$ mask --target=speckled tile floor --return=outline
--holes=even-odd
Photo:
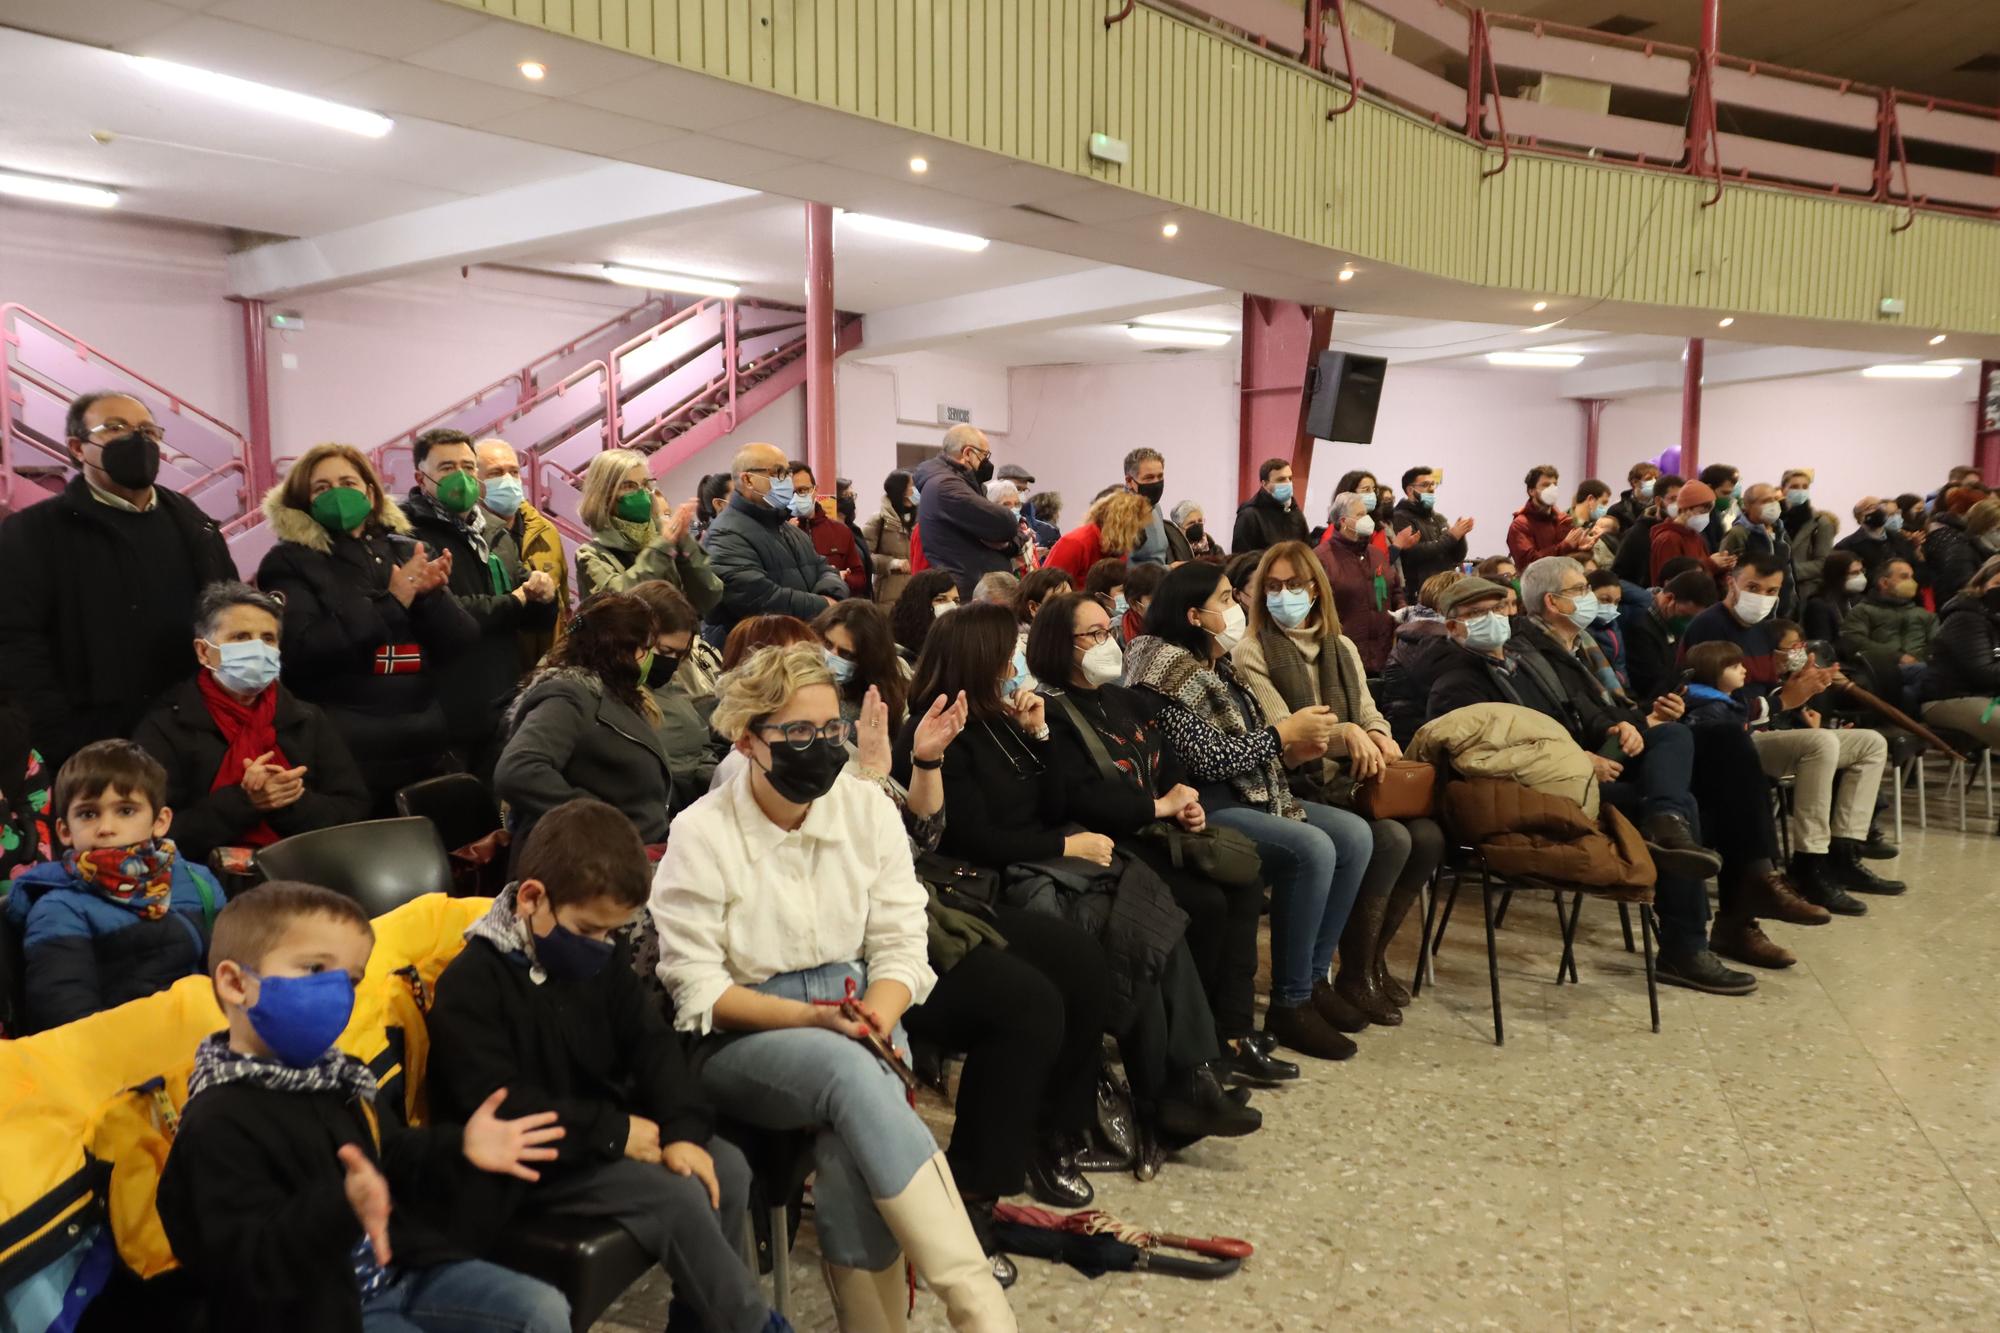
[[[1259,1251],[1234,1278],[1211,1283],[1125,1273],[1090,1281],[1068,1269],[1026,1260],[1011,1299],[1023,1330],[1639,1329],[2000,1330],[2000,901],[1994,890],[2000,839],[1935,829],[1908,833],[1904,857],[1881,868],[1913,884],[1902,899],[1869,898],[1870,915],[1817,928],[1769,927],[1802,961],[1743,999],[1661,988],[1662,1032],[1649,1032],[1641,962],[1623,951],[1614,908],[1589,903],[1579,933],[1580,986],[1553,985],[1560,940],[1547,898],[1517,898],[1499,938],[1507,1045],[1494,1048],[1476,900],[1462,898],[1430,988],[1408,1012],[1404,1027],[1363,1035],[1361,1056],[1343,1065],[1310,1064],[1301,1082],[1258,1098],[1266,1128],[1247,1139],[1198,1143],[1145,1185],[1123,1176],[1094,1176],[1101,1206],[1135,1223],[1249,1238]],[[834,1329],[808,1223],[795,1252],[795,1320],[801,1331]],[[636,1286],[598,1327],[608,1333],[654,1333],[664,1323],[664,1280]],[[922,1294],[912,1329],[946,1329],[937,1301]],[[1398,950],[1404,976],[1415,953],[1415,920]]]

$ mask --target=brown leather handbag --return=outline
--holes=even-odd
[[[1391,761],[1373,776],[1356,783],[1353,805],[1358,813],[1372,820],[1412,819],[1433,816],[1435,808],[1436,770],[1432,764],[1400,759]]]

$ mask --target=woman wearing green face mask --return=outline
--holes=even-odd
[[[691,500],[671,510],[656,490],[644,454],[619,448],[595,455],[585,473],[578,518],[594,532],[592,540],[579,546],[575,557],[579,598],[601,591],[625,591],[647,580],[660,579],[678,588],[698,612],[705,615],[719,602],[723,589],[694,533],[697,502]]]
[[[276,543],[258,567],[258,587],[284,599],[284,683],[294,694],[325,709],[348,744],[366,780],[376,815],[390,814],[396,788],[434,774],[450,762],[446,722],[435,692],[432,666],[459,654],[479,637],[478,626],[445,586],[453,566],[449,555],[431,558],[365,456],[351,445],[319,444],[306,452],[262,504]]]

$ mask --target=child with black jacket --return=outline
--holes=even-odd
[[[205,1291],[210,1327],[221,1333],[447,1331],[473,1326],[501,1333],[566,1333],[569,1305],[554,1287],[473,1257],[453,1222],[488,1210],[504,1174],[532,1181],[564,1133],[551,1113],[498,1120],[499,1090],[458,1124],[409,1129],[377,1116],[374,1079],[365,1065],[333,1045],[351,1016],[355,990],[373,946],[372,928],[358,904],[325,888],[279,880],[233,900],[217,918],[211,952],[213,986],[230,1025],[199,1046],[186,1106],[158,1188],[158,1213],[175,1255]]]
[[[651,869],[638,833],[625,816],[604,802],[582,797],[559,805],[536,821],[515,864],[520,878],[496,898],[490,912],[467,931],[467,946],[440,976],[430,1017],[430,1103],[441,1114],[453,1116],[508,1088],[511,1110],[553,1114],[567,1131],[553,1164],[534,1187],[515,1190],[489,1220],[497,1227],[513,1211],[612,1218],[658,1259],[674,1283],[675,1320],[691,1313],[707,1333],[788,1333],[789,1323],[770,1309],[731,1241],[743,1233],[750,1173],[742,1153],[712,1134],[713,1115],[662,1012],[612,938],[649,900]]]

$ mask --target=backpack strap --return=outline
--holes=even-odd
[[[1127,776],[1116,767],[1101,739],[1066,692],[1045,693],[1045,698],[1053,700],[1064,712],[1080,735],[1086,748],[1104,778],[1109,781],[1120,782],[1127,780]]]

